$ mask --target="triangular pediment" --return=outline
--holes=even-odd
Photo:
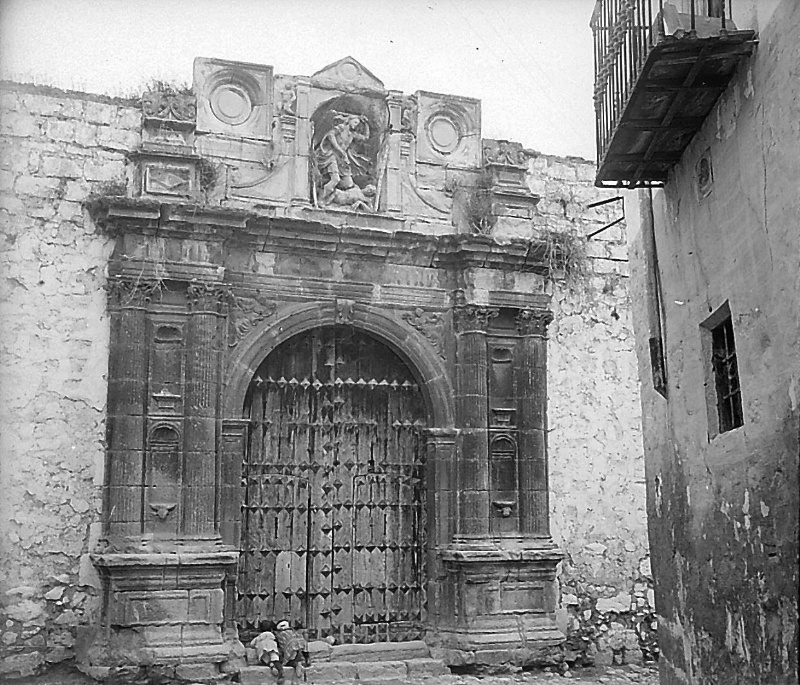
[[[384,83],[353,57],[348,56],[326,66],[311,76],[312,82],[319,85],[334,86],[344,90],[353,89],[363,89],[384,91]]]

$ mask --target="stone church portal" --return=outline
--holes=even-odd
[[[390,90],[351,57],[306,78],[274,75],[271,67],[197,58],[193,93],[155,92],[143,99],[142,141],[124,194],[109,193],[88,203],[95,221],[116,240],[109,264],[110,350],[104,528],[93,562],[102,576],[106,601],[89,660],[101,666],[123,659],[223,662],[262,619],[298,621],[310,639],[329,638],[338,644],[424,641],[449,663],[534,663],[551,658],[565,637],[556,624],[556,567],[563,556],[550,535],[547,438],[547,329],[552,317],[547,286],[553,246],[531,229],[538,198],[526,184],[527,153],[519,143],[480,139],[480,101],[421,91],[409,96]],[[500,218],[521,235],[496,237],[491,230]]]

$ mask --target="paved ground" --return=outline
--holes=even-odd
[[[552,685],[565,685],[569,682],[587,685],[659,685],[657,664],[647,664],[643,666],[630,665],[614,667],[606,667],[578,668],[568,670],[562,675],[556,672],[538,671],[525,672],[514,676],[488,676],[484,677],[464,676],[458,677],[459,685],[536,685],[548,683]]]
[[[513,675],[473,676],[444,676],[425,680],[409,681],[409,685],[542,685],[546,683],[550,685],[565,685],[570,682],[585,685],[659,685],[657,664],[648,664],[644,666],[629,665],[616,667],[599,667],[570,669],[562,675],[556,672],[538,671],[525,672]],[[8,681],[10,685],[95,685],[97,683],[69,667],[54,669],[42,676]]]

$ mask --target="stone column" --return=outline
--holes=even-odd
[[[518,385],[519,403],[517,412],[519,429],[520,516],[520,529],[523,537],[550,538],[549,513],[547,447],[547,327],[554,316],[547,310],[520,310],[516,319],[518,331],[522,337],[519,344],[520,366],[518,373]]]
[[[192,284],[187,289],[190,311],[186,355],[186,385],[185,410],[183,506],[182,533],[189,536],[212,537],[217,533],[216,489],[217,477],[216,443],[217,429],[217,411],[220,392],[220,312],[226,292],[217,286],[209,284]]]
[[[456,399],[456,423],[459,429],[458,492],[457,497],[456,542],[488,538],[490,510],[488,449],[487,345],[486,336],[489,321],[498,315],[498,310],[474,305],[461,305],[454,310],[457,324]]]
[[[108,283],[111,330],[108,389],[107,459],[106,463],[104,533],[109,540],[121,540],[127,537],[139,536],[142,532],[142,491],[143,483],[147,361],[146,324],[146,311],[151,291],[150,287],[123,280],[116,280]]]

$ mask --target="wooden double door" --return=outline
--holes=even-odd
[[[238,583],[238,623],[245,630],[254,628],[261,619],[301,621],[309,640],[333,636],[339,644],[407,640],[421,637],[425,616],[425,578],[424,407],[419,388],[406,364],[385,344],[348,326],[319,328],[288,340],[270,354],[254,375],[244,409],[250,421],[248,447],[243,470],[245,493]]]

